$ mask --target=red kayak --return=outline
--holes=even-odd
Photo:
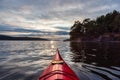
[[[51,63],[47,68],[47,69],[44,70],[42,74],[39,78],[39,80],[79,80],[79,79],[75,73],[74,73],[72,69],[70,69],[70,68],[65,62],[60,55],[58,49],[57,52],[53,59]]]

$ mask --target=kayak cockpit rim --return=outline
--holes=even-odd
[[[54,64],[63,64],[65,62],[62,60],[54,60],[51,62],[54,66]]]

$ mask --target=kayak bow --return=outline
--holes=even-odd
[[[75,73],[74,73],[72,69],[70,69],[70,68],[65,62],[60,55],[59,51],[57,49],[57,52],[53,59],[51,63],[47,68],[47,69],[44,70],[42,74],[39,78],[39,80],[79,80],[79,79]]]

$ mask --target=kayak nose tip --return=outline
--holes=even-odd
[[[59,53],[59,49],[58,48],[56,49],[57,53]]]
[[[55,55],[53,59],[54,60],[62,60],[62,58],[59,52],[59,51],[58,47]]]

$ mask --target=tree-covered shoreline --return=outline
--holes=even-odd
[[[0,40],[20,40],[20,41],[24,40],[31,41],[31,40],[38,41],[49,41],[49,39],[41,38],[29,37],[16,37],[5,35],[0,35]]]
[[[120,41],[120,12],[119,12],[115,10],[114,11],[106,14],[107,15],[103,15],[99,17],[98,16],[95,20],[91,20],[90,18],[85,19],[81,22],[79,21],[75,21],[74,25],[71,27],[71,30],[69,34],[70,34],[70,40],[77,41],[75,40],[81,41],[79,40],[85,41],[90,40],[95,41],[93,40],[97,41],[95,40],[100,41],[111,41],[116,40]]]

